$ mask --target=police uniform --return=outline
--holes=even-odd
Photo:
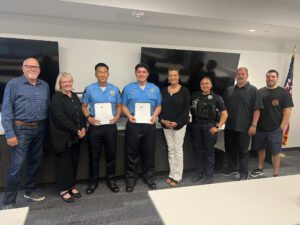
[[[215,159],[215,153],[214,146],[217,140],[217,133],[213,135],[210,134],[209,131],[212,127],[215,127],[219,119],[219,115],[222,111],[226,110],[225,105],[221,97],[213,93],[206,95],[202,94],[202,92],[194,92],[191,98],[192,102],[191,108],[192,120],[191,131],[192,143],[195,151],[196,161],[196,175],[199,176],[205,175],[209,179],[213,178]]]
[[[142,160],[143,164],[144,180],[146,182],[153,178],[154,170],[154,158],[155,154],[156,134],[156,128],[155,124],[151,124],[131,123],[129,120],[126,125],[126,141],[127,159],[126,178],[127,182],[130,186],[134,186],[137,178],[137,168],[140,156],[140,150],[141,152]],[[150,103],[151,109],[151,115],[153,115],[155,108],[161,105],[161,97],[159,89],[157,86],[151,83],[147,82],[143,91],[136,81],[125,86],[122,94],[122,105],[126,106],[129,110],[131,115],[135,116],[135,103]]]
[[[88,132],[87,134],[89,151],[90,163],[90,185],[94,185],[97,186],[99,174],[99,162],[101,154],[102,146],[103,146],[106,153],[106,166],[108,182],[115,180],[116,160],[116,156],[117,128],[116,124],[111,124],[96,126],[89,124]],[[107,85],[104,90],[100,87],[99,83],[93,83],[86,88],[83,97],[82,102],[89,105],[90,116],[95,117],[95,110],[94,105],[97,103],[111,103],[113,116],[117,114],[116,105],[121,103],[121,99],[119,89],[115,86],[109,83]]]

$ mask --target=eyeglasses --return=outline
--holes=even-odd
[[[27,65],[23,65],[24,67],[28,69],[32,69],[37,70],[41,68],[38,66]]]

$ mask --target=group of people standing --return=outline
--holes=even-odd
[[[225,123],[225,150],[228,155],[228,169],[226,176],[239,172],[241,180],[248,178],[248,149],[250,137],[257,134],[254,139],[254,145],[259,157],[258,168],[250,173],[254,178],[263,174],[263,164],[266,148],[271,150],[273,154],[274,177],[278,175],[280,159],[282,132],[289,120],[293,103],[290,95],[282,88],[278,86],[278,72],[272,69],[266,74],[267,87],[258,90],[248,82],[248,70],[244,67],[238,69],[236,75],[237,84],[228,88],[224,95],[224,100],[212,92],[212,80],[208,77],[203,77],[200,82],[199,89],[190,96],[189,90],[180,84],[180,67],[170,66],[168,70],[168,78],[169,86],[160,91],[158,87],[146,81],[149,75],[149,67],[141,62],[135,66],[136,81],[124,87],[122,94],[116,86],[108,82],[109,68],[105,63],[98,63],[95,67],[96,82],[86,87],[81,102],[73,90],[73,76],[67,72],[58,75],[55,88],[56,92],[50,102],[49,87],[45,82],[39,79],[40,69],[38,61],[33,58],[28,58],[22,64],[23,75],[8,82],[5,90],[2,111],[2,121],[8,145],[12,147],[12,160],[7,176],[7,183],[3,201],[3,210],[15,207],[16,199],[23,165],[27,159],[24,197],[36,201],[43,201],[46,197],[36,192],[36,177],[43,153],[43,145],[49,117],[49,137],[51,148],[55,153],[57,187],[61,198],[69,204],[82,196],[76,185],[76,178],[81,140],[87,136],[89,155],[89,182],[85,194],[92,194],[98,186],[99,164],[102,146],[106,154],[107,187],[113,192],[119,192],[119,187],[116,181],[116,154],[117,124],[122,112],[128,119],[126,126],[126,192],[133,192],[138,176],[138,164],[142,160],[143,180],[150,189],[157,189],[154,177],[154,165],[156,138],[156,119],[162,124],[168,148],[168,157],[170,172],[166,182],[174,188],[182,180],[183,166],[183,146],[187,125],[191,122],[190,128],[193,147],[195,151],[196,171],[192,181],[197,182],[202,179],[205,184],[213,182],[215,155],[214,145],[217,140],[218,132]],[[112,115],[108,121],[100,120],[96,111],[108,104]]]

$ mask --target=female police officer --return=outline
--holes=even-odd
[[[219,128],[223,126],[227,118],[227,113],[224,102],[220,96],[215,94],[211,91],[212,89],[212,80],[208,77],[203,77],[200,82],[200,87],[201,91],[194,92],[191,97],[192,105],[191,104],[192,123],[191,127],[192,135],[191,133],[193,147],[194,147],[196,159],[196,173],[193,182],[197,182],[205,176],[203,183],[207,184],[213,182],[213,178],[215,159],[215,153],[214,146],[217,140],[217,135]],[[220,120],[218,116],[220,112]]]

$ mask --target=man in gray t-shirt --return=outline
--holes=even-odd
[[[239,172],[240,176],[240,180],[244,180],[248,178],[248,149],[251,136],[255,135],[257,123],[260,115],[260,109],[263,108],[262,100],[256,87],[250,84],[248,80],[248,69],[245,67],[240,67],[236,73],[236,85],[227,88],[224,94],[224,99],[228,114],[228,118],[226,122],[225,133],[225,150],[228,157],[228,169],[223,175],[232,175]]]

